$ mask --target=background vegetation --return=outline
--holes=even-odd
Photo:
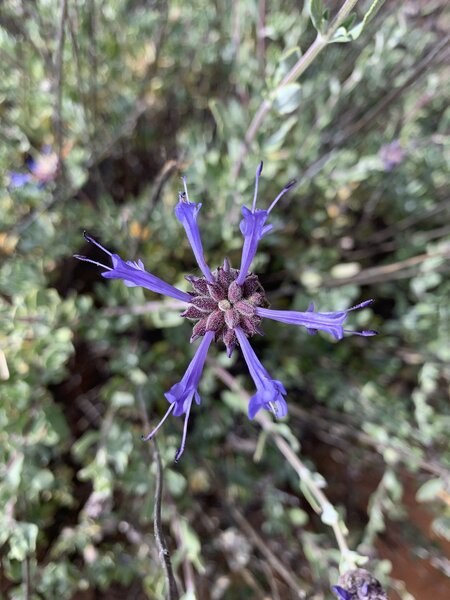
[[[289,179],[296,177],[300,185],[276,208],[276,231],[262,242],[255,266],[274,306],[304,310],[312,299],[320,310],[339,310],[368,297],[376,298],[373,308],[352,316],[352,326],[379,329],[378,338],[349,337],[335,344],[326,334],[313,337],[291,327],[269,322],[255,346],[266,367],[287,386],[289,415],[284,423],[248,422],[245,395],[254,388],[239,354],[228,361],[222,347],[213,348],[201,383],[202,404],[191,417],[188,446],[179,465],[172,464],[181,429],[180,419],[170,419],[157,437],[164,470],[162,521],[180,593],[196,599],[289,598],[331,599],[343,553],[326,518],[311,496],[311,486],[321,488],[348,528],[347,546],[370,559],[366,566],[388,586],[390,598],[426,600],[448,598],[450,521],[449,452],[450,315],[448,166],[449,162],[449,18],[445,0],[385,2],[354,42],[328,44],[293,86],[278,86],[316,37],[307,2],[238,0],[232,2],[115,0],[4,0],[0,9],[0,169],[4,183],[0,198],[0,396],[0,593],[3,599],[163,599],[166,586],[152,531],[156,468],[151,446],[140,439],[167,409],[163,392],[180,379],[191,357],[190,328],[173,305],[141,289],[102,279],[96,268],[71,258],[76,253],[99,257],[82,239],[83,228],[126,259],[142,258],[148,270],[185,289],[184,274],[197,272],[193,256],[173,213],[182,172],[187,174],[191,198],[202,201],[201,226],[208,264],[218,266],[226,254],[235,265],[240,258],[239,208],[251,199],[255,166],[264,159],[259,205],[265,208]],[[14,173],[30,174],[30,158],[47,167],[45,182],[36,175],[23,186],[14,185]],[[249,126],[264,99],[270,107],[264,120],[251,132]],[[318,2],[312,2],[315,27],[326,29]],[[357,3],[357,25],[371,5],[363,0]],[[342,2],[325,1],[333,17]]]

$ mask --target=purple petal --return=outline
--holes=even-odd
[[[337,595],[339,600],[352,600],[352,596],[350,593],[340,586],[332,586],[332,591]]]
[[[189,402],[197,391],[197,387],[201,376],[209,347],[214,338],[214,332],[206,332],[193,357],[182,379],[171,387],[169,391],[164,394],[169,403],[177,403],[174,412],[174,416],[179,416],[186,413]],[[196,401],[198,405],[200,402],[200,398],[197,394]]]
[[[343,325],[350,311],[365,307],[374,301],[369,300],[343,311],[329,312],[314,312],[314,304],[310,304],[307,312],[292,311],[284,310],[275,310],[257,307],[256,314],[261,317],[270,319],[289,324],[306,327],[308,333],[313,334],[320,330],[325,331],[338,340],[343,338],[344,333],[366,336],[376,335],[376,332],[372,330],[367,330],[360,332],[355,332],[344,329]]]
[[[177,218],[183,226],[186,232],[190,244],[198,264],[203,274],[210,283],[215,282],[212,274],[206,262],[203,253],[203,249],[197,221],[198,212],[203,204],[199,203],[198,204],[189,202],[186,187],[185,179],[183,178],[185,186],[185,193],[180,195],[179,201],[175,208],[175,213]]]
[[[243,354],[249,369],[250,374],[258,391],[250,400],[248,408],[248,415],[250,419],[253,419],[259,410],[263,408],[274,413],[276,417],[284,417],[287,413],[287,405],[283,396],[287,394],[283,385],[280,381],[272,379],[267,371],[257,357],[252,348],[244,332],[239,328],[235,328],[235,332],[239,342]]]
[[[236,280],[237,284],[242,285],[247,275],[250,265],[253,260],[256,253],[259,241],[268,233],[273,229],[272,225],[265,226],[265,222],[268,216],[268,211],[258,209],[253,212],[244,206],[242,209],[243,219],[240,224],[240,230],[244,237],[244,243],[242,253],[241,263],[238,276]]]
[[[165,397],[174,408],[173,412],[174,416],[186,415],[184,423],[182,440],[179,449],[176,454],[175,461],[178,461],[184,450],[186,441],[188,421],[192,403],[194,397],[196,403],[200,405],[201,399],[197,390],[209,347],[214,338],[214,332],[207,332],[202,340],[181,381],[173,385],[167,393],[165,393]],[[147,440],[155,434],[156,430],[147,436]]]
[[[235,283],[242,285],[248,273],[251,263],[253,260],[260,240],[273,229],[273,225],[265,225],[268,215],[282,196],[289,191],[296,182],[293,180],[286,185],[271,204],[268,210],[264,210],[256,209],[256,204],[259,182],[263,167],[262,160],[256,171],[254,194],[251,211],[246,207],[242,208],[243,219],[240,224],[240,230],[244,237],[244,242],[241,261],[240,271]]]
[[[10,172],[9,174],[9,178],[10,186],[14,188],[22,187],[27,184],[32,180],[32,176],[28,173]]]
[[[122,260],[117,254],[113,254],[85,233],[85,239],[90,242],[96,245],[103,251],[110,256],[113,266],[112,268],[103,264],[79,255],[74,255],[77,259],[95,264],[107,270],[101,274],[104,278],[113,279],[122,279],[128,287],[140,286],[160,294],[164,295],[186,302],[191,302],[191,296],[188,294],[165,282],[159,278],[146,271],[141,260],[135,262]]]

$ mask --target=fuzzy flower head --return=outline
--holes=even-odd
[[[181,444],[175,457],[178,461],[185,448],[189,416],[193,403],[200,405],[201,398],[197,390],[209,347],[213,341],[224,343],[229,358],[236,347],[240,347],[243,356],[255,385],[256,391],[249,401],[248,416],[252,420],[261,408],[272,412],[276,418],[287,415],[286,390],[281,382],[271,376],[256,355],[249,341],[251,337],[262,334],[261,324],[264,318],[304,327],[310,335],[322,330],[339,340],[346,334],[369,336],[377,334],[372,330],[354,332],[343,327],[350,312],[368,306],[373,300],[368,300],[350,308],[334,312],[318,312],[311,303],[305,312],[270,309],[266,294],[257,275],[249,271],[260,241],[272,231],[273,225],[267,222],[271,212],[282,197],[294,186],[295,181],[290,181],[281,191],[267,209],[256,208],[259,181],[263,166],[262,161],[256,171],[255,189],[251,208],[243,206],[240,230],[244,240],[239,268],[233,268],[225,257],[222,265],[211,271],[205,259],[198,221],[201,204],[190,201],[185,178],[183,178],[184,191],[179,194],[179,200],[175,208],[175,215],[185,231],[202,275],[185,275],[193,290],[186,293],[147,271],[142,261],[124,261],[118,254],[112,253],[87,234],[85,239],[107,254],[109,265],[82,255],[74,255],[80,260],[94,264],[103,269],[102,276],[107,279],[120,279],[129,287],[139,286],[185,303],[185,309],[181,315],[194,323],[190,342],[202,339],[182,379],[173,385],[165,395],[169,406],[162,420],[144,439],[152,439],[170,414],[177,416],[185,415]]]

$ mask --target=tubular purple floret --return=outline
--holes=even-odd
[[[248,271],[256,253],[259,241],[273,229],[273,225],[264,225],[269,214],[281,197],[284,195],[295,185],[296,181],[292,180],[286,184],[267,210],[256,209],[256,201],[259,181],[259,177],[262,171],[262,161],[256,170],[255,191],[251,210],[244,206],[242,209],[243,219],[240,224],[240,230],[244,237],[244,243],[242,253],[240,271],[237,280],[237,284],[242,284],[247,276]]]
[[[363,336],[365,337],[377,335],[377,332],[373,330],[366,330],[359,332],[344,329],[343,325],[350,311],[360,309],[372,304],[373,300],[371,299],[342,311],[328,312],[315,312],[313,303],[310,303],[306,312],[283,310],[276,310],[259,307],[256,308],[256,314],[262,318],[267,318],[281,322],[298,326],[304,326],[307,330],[309,334],[313,334],[320,330],[327,332],[337,340],[342,339],[344,333]]]
[[[156,293],[168,296],[184,302],[190,302],[191,295],[182,291],[145,270],[144,266],[141,260],[135,261],[125,261],[118,255],[110,252],[84,231],[84,236],[87,241],[94,244],[107,254],[111,259],[113,267],[107,266],[97,261],[88,258],[82,255],[74,255],[77,259],[88,262],[105,269],[101,276],[107,279],[121,279],[127,287],[141,286]]]
[[[158,426],[152,431],[151,436],[155,434],[172,410],[175,416],[181,416],[181,414],[185,414],[182,439],[180,447],[175,458],[175,462],[179,459],[184,450],[186,441],[188,422],[193,399],[195,398],[195,403],[200,404],[201,399],[197,391],[198,384],[201,376],[209,347],[214,338],[214,334],[210,332],[206,332],[204,336],[188,366],[184,375],[180,381],[172,386],[169,391],[165,393],[165,397],[170,403],[169,409]]]
[[[197,216],[202,204],[193,203],[189,201],[187,189],[186,178],[182,178],[185,189],[184,193],[179,194],[179,201],[175,208],[175,215],[184,228],[198,265],[208,282],[213,283],[214,281],[211,271],[204,258],[203,249],[200,233],[197,222]]]
[[[245,334],[238,326],[235,332],[251,376],[258,391],[252,397],[249,402],[248,411],[249,418],[253,419],[258,411],[262,408],[269,410],[277,417],[284,417],[287,413],[287,405],[284,397],[286,391],[282,383],[278,380],[272,379],[269,374],[256,355]]]

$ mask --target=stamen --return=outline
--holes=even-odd
[[[83,234],[84,238],[89,242],[92,243],[98,247],[110,256],[112,256],[112,254],[105,248],[100,244],[93,238],[86,233],[86,231],[84,231]]]
[[[157,426],[146,436],[141,436],[142,441],[149,441],[157,432],[161,427],[173,410],[175,408],[176,402],[173,402],[169,407],[167,411]]]
[[[82,255],[75,254],[77,255],[72,255],[76,258],[82,261],[91,263],[102,268],[109,270],[113,270],[112,268],[101,263],[90,259]]]
[[[374,330],[364,330],[360,332],[343,329],[343,332],[352,335],[356,335],[366,337],[374,336],[378,335],[378,332]]]
[[[174,461],[177,462],[183,453],[185,448],[186,439],[187,433],[188,421],[191,408],[192,404],[192,396],[187,409],[185,418],[184,422],[182,439],[180,447],[176,453]]]
[[[267,212],[270,213],[277,203],[281,197],[285,195],[297,182],[294,178],[293,180],[289,181],[286,185],[281,191],[272,203],[269,208]]]
[[[184,176],[182,176],[183,186],[184,184],[185,195],[187,202],[190,202],[188,194],[187,187],[186,177]]]
[[[345,310],[345,312],[347,312],[362,308],[368,306],[374,302],[373,298],[368,300],[364,301],[357,305],[351,307]]]
[[[259,179],[262,173],[263,167],[263,161],[261,161],[256,171],[255,185],[254,196],[252,206],[252,213],[254,213],[256,208],[256,203],[258,191],[259,181]]]
[[[268,403],[272,412],[276,418],[278,416],[277,412],[277,408],[276,407],[273,403],[274,402],[269,401]]]

